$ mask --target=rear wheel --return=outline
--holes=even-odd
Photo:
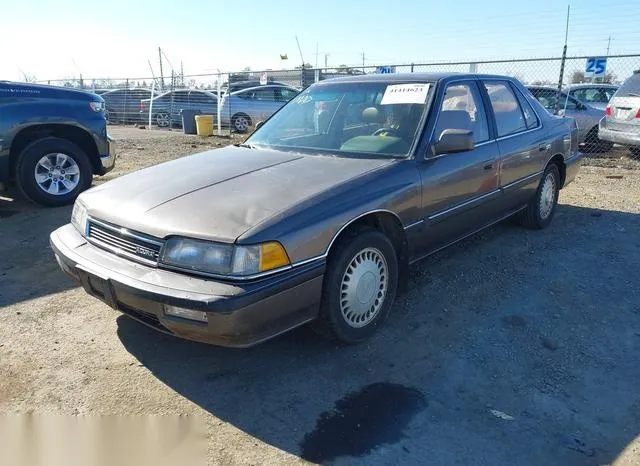
[[[251,120],[249,116],[245,114],[241,113],[233,116],[231,120],[232,124],[234,130],[238,132],[243,133],[247,131],[251,125]]]
[[[396,294],[398,279],[398,265],[395,250],[389,239],[379,231],[371,228],[362,227],[356,229],[340,240],[333,250],[329,258],[323,288],[321,307],[318,319],[312,325],[316,331],[326,337],[348,344],[358,343],[372,336],[389,315]]]
[[[520,221],[523,226],[533,229],[542,229],[547,227],[551,222],[555,213],[559,193],[560,183],[560,176],[557,164],[551,163],[547,166],[535,195],[531,199],[527,207],[520,214]]]
[[[171,123],[171,119],[169,114],[165,112],[158,112],[155,117],[156,123],[158,127],[169,127]]]
[[[72,203],[81,192],[90,186],[92,179],[92,168],[87,154],[75,144],[70,141],[55,137],[48,137],[31,142],[19,155],[16,170],[16,180],[19,188],[24,196],[36,203],[49,206],[59,206]]]

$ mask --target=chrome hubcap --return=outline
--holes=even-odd
[[[357,253],[347,267],[342,279],[340,291],[340,308],[342,316],[348,325],[355,328],[361,328],[372,322],[380,311],[385,300],[388,287],[388,269],[386,261],[382,253],[374,248],[367,248]]]
[[[542,219],[546,219],[552,212],[555,200],[556,187],[555,184],[555,178],[552,173],[548,173],[543,182],[541,189],[541,196],[539,212]]]
[[[237,117],[235,120],[235,126],[237,130],[241,131],[245,131],[248,127],[249,125],[247,119],[244,117]]]
[[[158,114],[156,118],[158,126],[163,126],[161,127],[167,126],[169,125],[169,121],[170,119],[168,114],[163,113],[159,114]]]
[[[49,194],[58,196],[67,194],[75,189],[78,185],[80,181],[80,171],[79,167],[74,159],[62,153],[51,153],[42,157],[36,165],[34,173],[36,182],[41,189]]]

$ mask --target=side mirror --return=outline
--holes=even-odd
[[[434,146],[434,155],[436,155],[461,152],[473,150],[474,146],[473,137],[473,132],[469,130],[457,129],[444,129],[442,132],[438,140]]]
[[[258,121],[255,125],[255,130],[259,129],[264,123],[264,121]]]
[[[556,115],[560,117],[564,117],[565,116],[565,112],[564,108],[560,108],[556,113]]]

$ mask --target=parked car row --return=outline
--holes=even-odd
[[[227,94],[223,94],[220,98],[214,93],[203,90],[176,90],[167,92],[152,99],[145,99],[140,102],[139,117],[142,121],[146,121],[151,110],[151,120],[160,127],[168,127],[172,125],[181,125],[181,110],[196,110],[202,113],[217,116],[218,106],[221,101],[221,124],[239,132],[245,132],[252,126],[259,121],[265,120],[299,93],[298,89],[290,86],[280,85],[265,85],[243,89]]]
[[[529,90],[544,107],[548,111],[553,114],[558,113],[574,118],[579,130],[579,139],[584,152],[605,152],[611,150],[614,144],[618,144],[629,147],[631,153],[636,156],[640,156],[640,69],[631,76],[620,86],[602,83],[589,83],[572,85],[559,92],[556,88],[540,86],[528,86]]]

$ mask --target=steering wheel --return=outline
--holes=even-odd
[[[391,136],[396,137],[401,137],[401,133],[396,129],[387,127],[384,127],[377,130],[373,133],[373,136],[379,136],[383,133],[390,133]]]

